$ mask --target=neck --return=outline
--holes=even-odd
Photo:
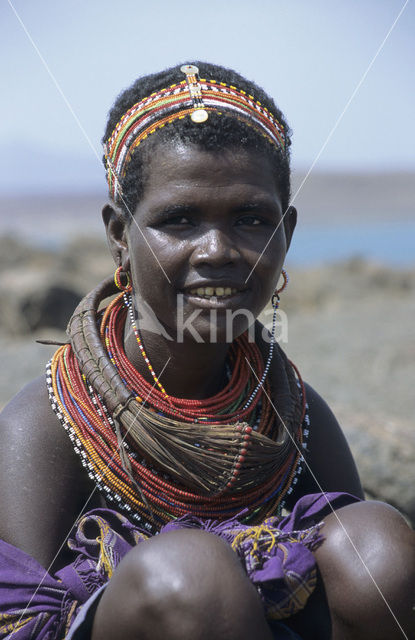
[[[192,399],[201,399],[209,397],[218,392],[225,385],[225,363],[229,345],[225,344],[198,343],[192,340],[178,344],[152,332],[142,331],[140,335],[147,355],[156,374],[167,393],[171,396]],[[124,346],[127,357],[136,370],[150,383],[155,382],[141,353],[128,316],[124,332]]]

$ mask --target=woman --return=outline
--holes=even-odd
[[[1,483],[2,487],[0,637],[29,638],[227,638],[398,639],[413,632],[414,536],[396,511],[379,503],[365,503],[354,463],[337,422],[322,399],[301,377],[255,318],[272,298],[275,325],[283,264],[296,223],[296,210],[290,206],[289,130],[281,112],[263,91],[231,70],[199,62],[142,78],[120,95],[111,111],[103,141],[110,199],[103,212],[109,245],[117,267],[114,278],[103,283],[79,305],[69,325],[71,344],[58,349],[44,376],[27,386],[4,410],[1,420]],[[103,311],[101,301],[118,291],[119,295]],[[283,505],[292,515],[281,518]]]

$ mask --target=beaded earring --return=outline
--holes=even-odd
[[[130,277],[128,272],[123,270],[123,266],[119,266],[116,270],[114,274],[114,280],[115,284],[119,290],[123,291],[128,293],[131,292],[132,288]],[[122,282],[122,278],[125,279],[125,283]]]
[[[243,408],[244,410],[250,406],[258,392],[262,387],[268,374],[271,364],[274,349],[277,315],[277,311],[279,307],[280,296],[279,295],[287,286],[289,279],[287,271],[282,268],[281,274],[283,278],[283,283],[280,288],[276,288],[272,296],[273,317],[272,324],[270,346],[268,357],[265,366],[263,374],[260,380]]]
[[[289,277],[287,272],[285,269],[281,269],[281,274],[283,278],[283,283],[281,287],[280,288],[276,288],[272,297],[272,305],[274,309],[278,308],[279,304],[280,297],[279,294],[286,289],[287,286],[289,281]]]

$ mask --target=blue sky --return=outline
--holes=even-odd
[[[11,0],[15,8],[99,155],[101,138],[107,113],[117,93],[140,75],[183,61],[203,59],[233,67],[265,88],[284,111],[294,132],[293,166],[301,170],[310,167],[405,2],[401,0],[238,0],[195,2],[153,0],[149,2],[136,1],[80,0]],[[63,188],[96,189],[103,185],[103,170],[75,120],[39,58],[7,0],[0,3],[0,65],[3,88],[0,106],[0,137],[3,149],[0,160],[0,192],[15,191],[17,184],[23,190],[53,190]],[[410,1],[316,164],[315,170],[415,170],[415,142],[413,77],[415,10]]]

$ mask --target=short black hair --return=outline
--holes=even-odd
[[[285,150],[275,147],[255,128],[225,110],[220,115],[211,111],[208,119],[202,126],[187,118],[176,120],[172,126],[165,127],[148,137],[144,144],[140,144],[133,153],[125,175],[121,180],[123,197],[118,203],[125,213],[134,212],[143,194],[146,175],[145,170],[146,162],[157,144],[179,142],[195,145],[203,150],[214,152],[238,148],[256,151],[267,155],[275,169],[275,173],[284,212],[288,208],[290,197],[290,159],[289,155],[291,132],[283,114],[271,98],[256,84],[247,80],[238,73],[228,68],[199,61],[191,61],[199,70],[200,78],[209,79],[235,86],[251,95],[270,111],[284,128],[285,134]],[[138,78],[132,85],[118,96],[109,114],[106,128],[102,143],[108,141],[115,127],[126,111],[142,99],[183,79],[183,74],[180,70],[180,64],[163,71]]]

